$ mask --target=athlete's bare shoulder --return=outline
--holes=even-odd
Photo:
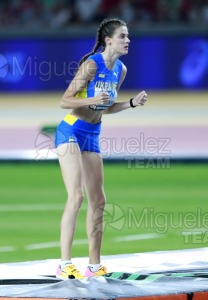
[[[89,59],[84,62],[83,62],[78,71],[75,77],[76,79],[78,78],[82,79],[86,79],[88,81],[92,80],[95,76],[97,70],[97,66],[96,62],[92,59]]]

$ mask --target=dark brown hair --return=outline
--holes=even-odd
[[[91,55],[97,52],[101,46],[103,48],[102,51],[104,51],[106,46],[105,41],[105,39],[108,35],[108,37],[112,37],[116,29],[122,26],[127,26],[127,25],[124,21],[117,18],[111,18],[107,19],[104,19],[99,26],[97,30],[96,41],[92,51],[84,56],[80,61],[79,64],[79,68],[83,62]]]

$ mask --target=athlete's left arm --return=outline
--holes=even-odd
[[[106,114],[116,113],[124,110],[131,107],[130,103],[130,99],[126,101],[120,102],[116,102],[111,106],[106,109],[103,113]],[[134,107],[144,105],[147,99],[147,95],[145,91],[142,91],[133,98],[132,103]],[[122,71],[120,81],[117,88],[117,92],[119,91],[120,87],[124,80],[126,76],[127,70],[126,66],[123,63],[122,65]]]

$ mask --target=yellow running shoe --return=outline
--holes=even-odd
[[[105,266],[101,266],[97,272],[92,272],[90,268],[91,267],[87,267],[87,269],[85,273],[85,276],[88,277],[98,276],[102,276],[106,274],[107,274],[107,270]]]
[[[61,265],[59,265],[56,273],[56,278],[63,279],[61,280],[74,279],[81,279],[85,277],[82,275],[81,274],[76,268],[73,264],[69,264],[64,267],[61,267]]]

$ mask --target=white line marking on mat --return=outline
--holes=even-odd
[[[60,204],[17,204],[17,205],[12,204],[10,205],[0,205],[0,212],[4,212],[19,211],[43,211],[62,210],[63,208],[63,203],[62,205]]]
[[[4,212],[19,211],[52,211],[63,210],[65,204],[14,204],[9,204],[7,205],[0,205],[0,212]],[[83,204],[81,207],[81,209],[86,209],[87,205]]]
[[[4,247],[0,247],[0,252],[12,252],[16,250],[16,248],[12,246],[6,246]]]
[[[113,241],[118,242],[129,241],[138,240],[153,239],[158,238],[162,238],[165,236],[162,234],[151,233],[147,234],[143,234],[131,235],[115,238],[114,237]],[[58,241],[54,241],[56,242],[51,242],[35,244],[27,245],[23,248],[26,250],[35,250],[52,248],[56,248],[60,247],[60,242]],[[17,250],[17,248],[12,246],[6,246],[4,247],[0,247],[0,252],[12,252]],[[86,239],[80,239],[78,240],[74,240],[73,245],[84,245],[88,244],[88,240]]]
[[[40,249],[55,248],[60,247],[60,242],[58,241],[54,241],[56,242],[41,243],[37,244],[33,244],[25,246],[25,250],[36,250]],[[74,240],[73,242],[73,245],[84,245],[88,243],[88,240],[86,239],[82,239],[78,240]]]
[[[114,237],[114,241],[119,242],[128,241],[141,240],[150,239],[163,238],[164,236],[165,235],[154,233],[150,233],[146,234],[143,234],[131,235],[115,238]]]

